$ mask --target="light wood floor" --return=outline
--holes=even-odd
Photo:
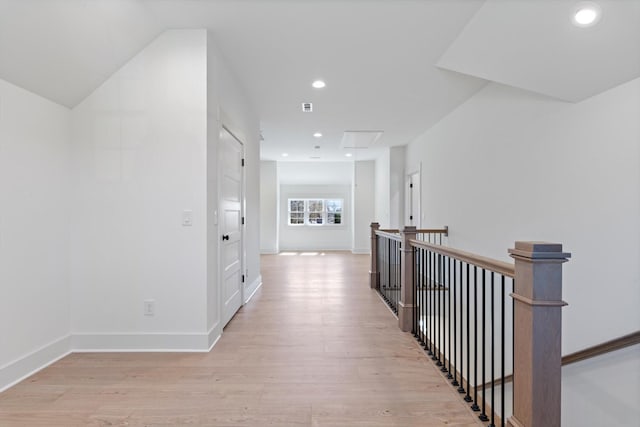
[[[207,354],[161,353],[128,353],[72,354],[0,395],[0,426],[151,425],[266,426],[482,426],[453,389],[423,354],[411,336],[399,331],[394,317],[375,293],[368,288],[368,256],[339,253],[327,253],[323,256],[262,256],[263,286],[249,303],[238,312],[213,350]]]

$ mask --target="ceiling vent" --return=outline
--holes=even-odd
[[[349,130],[344,132],[341,143],[341,147],[347,149],[365,149],[376,143],[382,135],[384,131],[376,130],[371,131],[367,130]]]
[[[307,102],[303,103],[302,104],[302,111],[305,112],[312,112],[313,109],[312,104],[313,103]]]

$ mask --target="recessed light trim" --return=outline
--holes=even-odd
[[[319,132],[316,132],[312,135],[316,138],[320,138],[324,135],[323,134]]]
[[[601,7],[597,4],[593,2],[581,2],[575,6],[572,17],[572,21],[575,26],[582,28],[590,27],[596,25],[600,20],[602,15],[602,11]]]
[[[312,82],[312,87],[317,89],[321,89],[326,87],[326,83],[322,80],[316,80]]]

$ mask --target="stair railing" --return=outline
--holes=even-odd
[[[566,303],[562,301],[562,265],[571,255],[563,252],[560,244],[536,242],[517,242],[509,252],[515,263],[506,263],[422,240],[417,239],[418,230],[414,227],[405,227],[397,246],[400,254],[400,288],[396,308],[400,328],[415,335],[416,339],[482,420],[490,426],[535,427],[560,427],[561,357],[561,309]],[[372,287],[378,289],[375,285],[388,252],[385,247],[395,234],[382,232],[375,222],[372,226]],[[506,394],[504,384],[513,375],[513,415],[505,420]]]

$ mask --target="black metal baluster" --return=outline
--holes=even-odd
[[[452,380],[453,376],[451,373],[451,361],[452,357],[451,350],[451,342],[452,338],[451,329],[451,296],[452,288],[451,273],[451,269],[452,259],[448,257],[447,268],[447,289],[448,289],[446,298],[447,300],[447,331],[447,348],[448,358],[447,356],[448,373],[447,378]],[[454,281],[455,279],[455,270],[454,272]]]
[[[430,283],[432,291],[430,296],[431,302],[430,325],[430,338],[429,338],[431,350],[431,354],[432,360],[437,360],[436,335],[435,325],[436,325],[436,292],[436,281],[434,277],[436,272],[436,256],[435,252],[432,252],[432,266],[431,264],[432,272],[431,279]]]
[[[395,275],[395,265],[396,261],[395,258],[396,253],[395,252],[395,241],[391,239],[389,241],[390,260],[389,279],[389,287],[388,291],[389,307],[393,310],[394,287]]]
[[[421,336],[422,338],[421,343],[426,349],[426,323],[427,319],[426,294],[426,289],[428,285],[428,274],[427,263],[428,251],[423,249],[422,254],[422,258],[424,273],[422,293],[422,304],[421,311],[422,317]]]
[[[474,393],[473,404],[471,408],[474,411],[481,411],[477,403],[477,391],[478,387],[477,374],[478,360],[477,356],[478,338],[477,334],[478,330],[478,324],[477,326],[478,317],[477,306],[478,308],[477,293],[477,266],[474,266]]]
[[[428,272],[428,250],[424,250],[423,257],[425,276],[423,284],[421,299],[422,299],[422,304],[421,313],[423,313],[422,320],[423,341],[421,343],[426,351],[427,347],[426,337],[427,331],[427,316],[428,308],[426,304],[427,298],[427,290],[429,277]]]
[[[486,338],[485,334],[486,330],[485,326],[486,310],[485,286],[486,278],[486,271],[483,267],[482,272],[482,383],[482,411],[478,418],[482,421],[488,421],[489,419],[486,414],[485,410],[486,396],[486,377],[485,373],[486,367]]]
[[[413,268],[414,273],[412,287],[412,299],[413,303],[412,320],[411,332],[415,339],[416,331],[416,315],[418,306],[416,296],[417,298],[418,281],[419,273],[419,266],[416,261],[416,255],[417,249],[414,247],[412,247],[411,257],[411,261]]]
[[[436,346],[436,352],[437,366],[442,366],[442,363],[440,354],[442,349],[441,336],[440,322],[441,314],[441,306],[442,272],[442,255],[438,253],[437,258],[437,292],[436,297],[437,301],[436,324],[435,336]]]
[[[453,372],[453,377],[452,386],[459,386],[459,382],[457,380],[457,371],[459,371],[457,352],[458,348],[457,343],[458,336],[457,331],[457,303],[456,299],[457,293],[457,269],[458,261],[454,259],[453,264],[453,306],[453,363],[454,367]],[[451,367],[450,370],[451,373]]]
[[[400,300],[400,277],[399,279],[400,273],[400,266],[402,254],[401,249],[401,242],[395,242],[396,250],[396,260],[397,260],[395,273],[395,277],[394,298],[394,308],[397,315],[398,312],[398,304]]]
[[[464,297],[463,264],[461,260],[458,265],[458,272],[460,280],[459,304],[460,308],[460,377],[459,386],[457,390],[461,394],[465,393],[464,382],[464,315],[463,305]]]
[[[506,295],[505,290],[505,276],[503,275],[501,279],[501,427],[505,427],[505,303]]]
[[[397,315],[398,311],[398,303],[400,299],[400,266],[402,254],[401,249],[401,242],[395,241],[396,266],[395,271],[395,275],[394,298],[394,311]]]
[[[494,308],[494,281],[495,273],[491,271],[491,280],[490,303],[490,321],[491,343],[490,347],[491,355],[491,412],[490,416],[491,420],[488,427],[495,427],[495,414],[496,410],[495,405],[495,375],[494,371],[495,361],[495,338],[494,319],[495,315]]]
[[[429,278],[427,284],[427,301],[426,305],[428,313],[426,319],[425,318],[427,335],[426,341],[428,348],[428,354],[433,356],[433,346],[432,329],[433,309],[432,305],[433,295],[431,290],[433,281],[433,261],[434,253],[430,250],[428,254],[429,272]]]
[[[442,321],[441,325],[442,341],[442,361],[443,365],[441,369],[442,372],[447,373],[448,371],[447,366],[447,362],[451,356],[447,352],[447,344],[449,340],[447,333],[447,327],[446,323],[448,319],[448,308],[446,305],[446,298],[449,292],[450,286],[449,276],[450,272],[448,267],[449,265],[449,257],[443,255],[443,264],[442,266],[443,270],[442,275],[443,279],[442,294],[442,315],[441,317]]]
[[[470,355],[471,355],[470,338],[470,281],[470,266],[467,262],[466,267],[466,302],[467,300],[466,309],[466,327],[467,335],[466,333],[467,363],[467,384],[466,395],[463,399],[467,402],[472,402],[473,399],[470,397],[471,382]]]

